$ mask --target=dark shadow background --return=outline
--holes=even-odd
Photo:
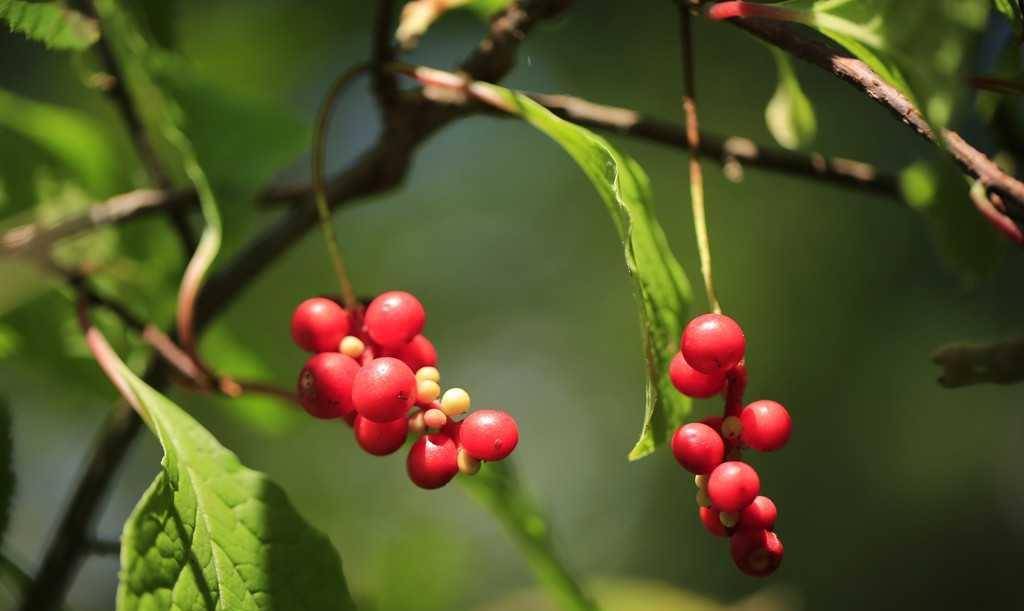
[[[495,406],[515,413],[523,435],[516,457],[522,476],[549,514],[560,553],[580,576],[643,577],[728,602],[770,585],[792,591],[804,609],[1009,609],[1024,606],[1019,577],[1024,536],[1024,480],[1020,450],[1024,424],[1021,387],[940,388],[928,353],[943,342],[964,339],[991,340],[1022,334],[1021,252],[1011,252],[996,273],[969,291],[936,257],[921,217],[890,200],[748,168],[741,184],[729,183],[712,163],[705,165],[717,288],[725,307],[748,331],[749,397],[784,401],[795,418],[794,438],[783,452],[752,458],[780,511],[778,529],[786,545],[786,564],[767,584],[737,574],[723,542],[705,535],[695,515],[691,479],[665,451],[635,464],[624,460],[641,426],[643,369],[637,317],[615,230],[585,177],[556,146],[523,124],[473,117],[448,128],[422,148],[403,187],[337,213],[336,227],[361,294],[399,287],[417,293],[429,310],[428,334],[440,349],[444,382],[470,388],[476,406]],[[353,594],[375,609],[473,609],[533,586],[528,568],[499,526],[455,487],[425,493],[407,482],[402,455],[377,460],[358,451],[344,426],[279,413],[255,415],[281,424],[277,433],[228,415],[226,405],[179,393],[177,398],[249,466],[266,471],[285,488],[300,512],[328,534],[341,551]],[[186,0],[159,22],[161,36],[228,89],[275,100],[309,123],[330,78],[367,54],[369,3]],[[531,90],[565,92],[677,119],[680,82],[674,4],[589,1],[532,33],[507,84]],[[0,362],[0,390],[12,402],[19,490],[5,550],[34,570],[111,395],[67,380],[63,368],[15,356]],[[278,382],[291,385],[304,357],[289,341],[287,320],[298,300],[334,287],[320,235],[312,232],[247,290],[220,321],[265,361]],[[775,68],[765,48],[732,27],[700,21],[696,27],[701,124],[709,131],[771,141],[761,117],[775,84]],[[798,73],[819,114],[818,150],[898,169],[928,153],[928,147],[855,90],[803,64]],[[90,110],[116,131],[116,117],[99,94],[83,89],[68,58],[3,33],[0,37],[0,87],[29,97]],[[615,140],[650,172],[665,230],[696,287],[699,275],[688,205],[685,159],[676,151],[633,141]],[[159,467],[159,446],[145,434],[130,454],[102,520],[101,532],[111,538]],[[342,100],[331,145],[331,167],[340,167],[374,137],[375,116],[364,85]],[[469,15],[448,17],[427,36],[413,61],[451,67],[480,39],[483,25]],[[110,609],[116,585],[116,557],[91,558],[79,575],[70,602],[76,610]],[[33,342],[33,308],[72,308],[53,292],[11,316]],[[274,217],[254,209],[227,230],[233,244]],[[0,126],[0,164],[17,163],[19,141]],[[696,416],[720,409],[716,402],[697,402]],[[307,175],[304,157],[284,179]]]

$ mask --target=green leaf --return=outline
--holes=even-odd
[[[775,47],[770,47],[778,69],[778,86],[765,111],[765,118],[767,126],[774,139],[783,147],[792,150],[807,148],[815,139],[817,127],[815,114],[812,104],[802,90],[789,56]]]
[[[471,477],[459,477],[458,481],[474,499],[491,511],[501,522],[522,550],[529,564],[542,584],[561,610],[591,611],[596,608],[556,556],[552,544],[547,523],[532,499],[526,494],[509,459],[501,462],[485,463],[477,474]]]
[[[561,119],[527,97],[496,86],[479,84],[505,101],[511,110],[557,142],[572,157],[587,176],[605,203],[623,243],[626,267],[634,283],[635,293],[639,303],[648,378],[645,391],[645,412],[640,438],[628,456],[632,461],[651,454],[687,416],[691,408],[690,400],[676,391],[669,380],[667,373],[672,358],[678,350],[678,342],[691,300],[691,288],[682,268],[669,247],[663,230],[654,214],[649,181],[639,164],[615,150],[606,140],[581,127]]]
[[[187,413],[136,377],[123,363],[120,369],[145,412],[144,419],[164,448],[163,467],[126,522],[122,536],[120,584],[117,595],[117,608],[122,611],[138,609],[242,610],[271,609],[278,611],[295,609],[346,610],[355,608],[347,588],[340,558],[328,538],[302,519],[279,486],[262,473],[248,469]]]
[[[1007,17],[1007,18],[1013,26],[1018,36],[1022,36],[1022,28],[1024,28],[1024,5],[1018,0],[993,0],[996,9]]]
[[[0,0],[0,18],[7,24],[11,31],[20,33],[31,39],[42,42],[49,48],[65,50],[82,50],[87,48],[99,39],[99,28],[95,20],[65,6],[63,2],[29,2],[18,0]]]
[[[0,399],[0,545],[2,545],[8,524],[16,485],[15,472],[13,466],[13,449],[11,417],[8,404],[5,400]]]
[[[933,126],[945,126],[950,119],[954,104],[962,88],[962,68],[966,63],[972,40],[984,27],[989,10],[988,3],[957,0],[791,0],[775,5],[797,11],[801,21],[817,29],[845,47],[914,101]]]
[[[925,217],[934,248],[948,269],[959,276],[965,287],[972,287],[995,271],[1006,252],[1006,243],[973,207],[969,192],[969,182],[952,164],[943,160],[919,161],[904,169],[900,175],[900,184],[904,199],[910,206]]]

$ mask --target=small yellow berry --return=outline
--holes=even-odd
[[[344,337],[339,344],[339,351],[344,354],[352,358],[357,358],[361,356],[366,348],[364,342],[357,337],[349,335]]]
[[[448,416],[453,417],[463,413],[469,410],[471,402],[469,394],[464,390],[460,388],[449,388],[444,394],[441,400],[441,408]]]
[[[460,448],[457,457],[457,462],[460,472],[466,475],[475,475],[479,470],[481,465],[481,461],[469,455],[465,450]]]
[[[415,436],[422,435],[426,430],[426,425],[424,421],[424,417],[423,412],[419,411],[409,418],[409,432]]]
[[[423,414],[423,419],[427,429],[433,432],[435,432],[443,427],[447,422],[447,417],[444,412],[438,409],[427,409]]]
[[[736,512],[719,512],[719,519],[723,526],[727,528],[731,528],[735,526],[738,522],[739,518],[739,514]]]
[[[440,374],[438,369],[434,367],[428,366],[427,367],[423,367],[417,370],[415,376],[420,381],[429,380],[435,382],[440,382]]]
[[[436,381],[428,380],[420,380],[417,385],[417,399],[419,403],[429,403],[437,399],[441,392],[440,386]]]
[[[726,439],[732,441],[736,441],[740,439],[742,432],[742,423],[738,417],[734,416],[729,416],[724,419],[721,426],[722,436]]]
[[[696,497],[696,501],[699,506],[704,507],[711,507],[711,501],[706,488],[702,488],[697,491]]]
[[[696,475],[694,478],[694,482],[695,486],[699,489],[705,489],[707,484],[707,475]]]

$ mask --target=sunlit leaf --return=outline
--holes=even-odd
[[[0,20],[4,21],[12,32],[17,32],[29,38],[43,43],[48,47],[55,49],[80,50],[87,48],[99,39],[99,29],[95,20],[67,7],[63,2],[56,1],[42,2],[28,2],[20,0],[0,0]]]
[[[503,9],[510,4],[512,0],[410,0],[403,8],[395,36],[396,40],[405,48],[412,48],[429,28],[435,22],[448,11],[456,9],[465,9],[473,11],[482,17],[488,17]]]
[[[765,113],[766,124],[774,139],[783,147],[791,150],[805,148],[812,143],[816,135],[817,127],[815,114],[812,104],[803,91],[798,80],[789,56],[776,48],[770,47],[778,69],[778,84],[776,90],[766,108]]]

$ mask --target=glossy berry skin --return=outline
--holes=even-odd
[[[727,461],[718,466],[710,473],[707,486],[709,496],[714,507],[720,511],[731,512],[739,512],[752,502],[759,492],[760,484],[759,478],[755,470],[748,464],[738,461]]]
[[[682,467],[694,474],[708,474],[723,462],[725,450],[724,443],[720,435],[712,428],[702,423],[688,423],[678,428],[673,436],[671,443],[673,455]]]
[[[730,548],[731,555],[737,567],[747,575],[758,577],[766,577],[775,571],[781,563],[784,551],[782,543],[778,536],[772,531],[761,529],[742,529],[731,535]]]
[[[711,508],[705,507],[698,507],[699,519],[709,533],[716,536],[723,537],[728,537],[728,531],[722,523],[719,517],[719,512]]]
[[[461,421],[457,421],[449,417],[440,431],[440,433],[452,439],[457,445],[461,446],[461,427],[462,423]]]
[[[407,364],[414,372],[423,367],[433,367],[437,365],[438,361],[437,353],[435,348],[431,341],[422,335],[417,335],[398,351],[395,356]]]
[[[360,368],[357,362],[349,357],[336,352],[324,352],[310,357],[300,373],[297,386],[298,396],[303,407],[314,417],[324,419],[341,418],[351,425],[356,415],[352,399],[353,382]]]
[[[696,317],[688,323],[682,334],[680,345],[681,351],[687,363],[699,372],[707,374],[725,374],[732,369],[742,360],[745,350],[745,339],[742,329],[732,318],[719,314],[710,313]]]
[[[458,464],[458,447],[452,439],[442,434],[432,434],[422,437],[414,443],[407,458],[407,472],[412,482],[423,489],[435,489],[444,486],[455,476],[459,469]]]
[[[686,361],[680,351],[673,358],[670,364],[669,375],[671,382],[680,393],[693,398],[709,398],[721,392],[725,384],[725,374],[704,374],[694,369]]]
[[[785,445],[791,435],[791,418],[785,407],[775,401],[765,400],[761,400],[750,403],[741,411],[740,418],[743,426],[742,431],[742,440],[745,445],[756,450],[765,452],[777,450]]]
[[[460,443],[469,455],[479,460],[488,461],[495,461],[503,459],[514,450],[519,440],[519,435],[516,421],[507,413],[495,410],[480,410],[473,412],[461,422],[459,433]]]
[[[315,353],[338,351],[340,342],[348,333],[350,324],[348,315],[342,307],[329,299],[316,297],[304,301],[294,310],[291,321],[291,332],[293,340],[301,349]]]
[[[400,360],[388,357],[371,360],[356,373],[352,387],[352,402],[359,414],[368,419],[380,423],[393,421],[405,417],[415,401],[417,392],[417,382],[415,376],[409,367]]]
[[[390,291],[381,294],[373,300],[367,308],[364,317],[365,329],[373,341],[386,349],[398,349],[407,344],[422,331],[426,318],[425,310],[419,300],[409,293],[401,291]]]
[[[742,529],[765,530],[772,530],[776,521],[778,513],[776,506],[770,498],[763,496],[757,496],[749,505],[740,512],[738,527]]]
[[[355,437],[360,447],[370,454],[381,456],[390,454],[401,448],[405,442],[409,428],[408,419],[403,417],[390,422],[378,423],[357,415],[353,426]]]

